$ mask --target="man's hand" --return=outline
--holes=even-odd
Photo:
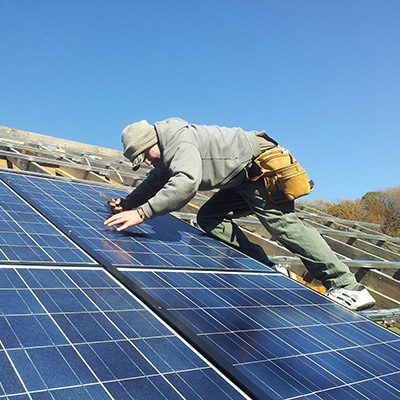
[[[138,210],[132,210],[126,211],[119,212],[108,219],[103,224],[111,227],[115,225],[123,224],[119,227],[115,229],[118,231],[120,231],[132,226],[138,225],[144,221],[143,217]]]
[[[125,199],[118,198],[108,202],[109,205],[113,214],[116,214],[125,211],[130,210],[130,208],[131,208],[129,204]]]

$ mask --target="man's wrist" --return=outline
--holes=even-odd
[[[142,220],[143,221],[147,219],[146,215],[143,210],[142,208],[139,208],[136,210],[139,216]]]

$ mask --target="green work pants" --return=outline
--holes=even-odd
[[[267,265],[272,264],[265,252],[259,245],[252,243],[238,226],[234,223],[233,219],[254,213],[270,234],[290,251],[299,257],[313,277],[319,280],[328,289],[344,286],[356,282],[354,276],[345,264],[340,261],[317,231],[312,227],[305,224],[297,217],[294,211],[294,202],[289,202],[273,205],[268,196],[263,179],[253,182],[246,181],[236,188],[223,189],[212,196],[200,209],[197,216],[198,225],[208,234],[237,249],[243,253]]]

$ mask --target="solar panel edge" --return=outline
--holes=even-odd
[[[129,194],[131,190],[129,190],[130,188],[126,186],[115,184],[108,182],[107,183],[92,181],[71,177],[60,176],[56,175],[46,175],[42,173],[38,172],[22,170],[15,170],[7,168],[0,167],[0,175],[4,174],[7,175],[13,175],[17,176],[19,175],[31,177],[36,178],[42,178],[47,180],[62,181],[68,183],[74,183],[88,185],[88,184],[99,187],[111,189],[125,190]],[[3,182],[7,183],[4,179]]]
[[[272,399],[263,391],[243,374],[238,371],[228,362],[222,357],[203,340],[156,300],[125,275],[113,267],[109,267],[105,266],[106,270],[111,274],[141,300],[148,307],[152,310],[175,331],[180,335],[203,356],[210,362],[225,376],[242,390],[255,399]]]

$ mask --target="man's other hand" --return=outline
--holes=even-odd
[[[116,200],[115,198],[112,202],[108,202],[109,205],[113,214],[116,214],[125,211],[130,210],[131,207],[130,207],[128,202],[124,199],[118,198]]]

